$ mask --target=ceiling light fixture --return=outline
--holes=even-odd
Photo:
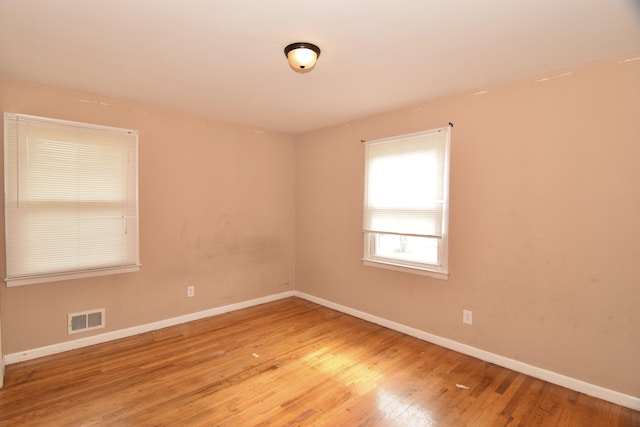
[[[287,45],[285,48],[284,52],[292,69],[298,72],[304,73],[312,70],[314,67],[321,51],[319,47],[313,44],[304,42],[298,42]]]

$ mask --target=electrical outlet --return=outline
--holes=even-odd
[[[463,309],[463,320],[462,318],[463,323],[468,324],[472,324],[472,311]]]
[[[191,285],[189,286],[187,286],[187,297],[194,297],[195,293],[195,286]]]

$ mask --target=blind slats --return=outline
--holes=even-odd
[[[5,191],[7,266],[7,281],[67,273],[83,273],[96,270],[139,265],[138,241],[137,136],[135,131],[9,113],[5,113]]]
[[[366,185],[363,224],[363,231],[435,237],[442,237],[445,196],[446,149],[449,132],[449,127],[426,132],[382,140],[368,142],[365,147],[366,157]]]

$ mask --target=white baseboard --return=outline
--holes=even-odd
[[[142,325],[83,338],[43,347],[5,355],[3,359],[6,365],[16,363],[75,349],[89,346],[135,335],[204,318],[221,314],[257,305],[289,297],[294,296],[294,291],[285,292],[242,302],[214,308]]]
[[[414,337],[524,374],[598,398],[618,404],[636,410],[640,410],[640,398],[618,392],[537,367],[452,340],[435,335],[398,323],[298,291],[288,291],[282,293],[206,310],[160,321],[52,345],[5,355],[3,359],[5,365],[16,363],[131,336],[237,310],[290,297],[295,296]]]
[[[467,345],[459,342],[438,336],[364,312],[334,303],[330,301],[300,292],[294,291],[295,296],[315,303],[353,316],[417,338],[494,364],[503,367],[579,392],[636,410],[640,410],[640,398],[608,389],[512,359]]]

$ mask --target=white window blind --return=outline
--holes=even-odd
[[[138,228],[137,131],[9,113],[5,113],[5,226],[7,281],[9,286],[132,271],[139,269]]]
[[[365,187],[363,221],[363,229],[365,233],[365,260],[375,260],[446,272],[446,242],[448,207],[448,169],[450,126],[428,131],[368,142],[365,146]],[[414,254],[407,253],[407,242],[414,246]],[[405,240],[390,239],[393,235],[401,236]],[[397,247],[389,246],[394,244],[398,240]]]
[[[364,231],[383,232],[410,235],[441,237],[443,232],[443,221],[445,194],[445,173],[446,143],[448,136],[448,128],[442,128],[435,131],[367,143],[366,147],[367,181],[365,200],[364,223]]]

